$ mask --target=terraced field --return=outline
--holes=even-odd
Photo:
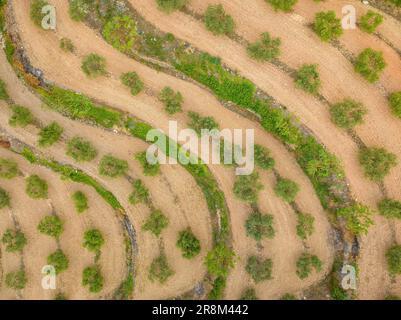
[[[336,0],[317,1],[305,0],[0,0],[0,148],[0,299],[262,299],[397,299],[401,294],[401,66],[401,5],[398,0],[360,2]],[[225,143],[234,144],[251,131],[255,140],[237,145],[244,155],[251,143],[253,170],[244,175],[238,173],[243,164],[211,161],[203,151],[188,148],[187,128],[194,129],[192,138],[210,142],[212,138],[200,129],[234,133]],[[151,134],[158,136],[157,163],[149,163],[149,149],[155,146]]]

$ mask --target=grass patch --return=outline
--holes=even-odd
[[[16,105],[12,105],[14,106],[11,106],[12,111],[12,115],[9,120],[9,125],[13,127],[20,127],[24,128],[28,125],[33,123],[34,122],[34,118],[30,110],[22,106]]]
[[[155,280],[162,284],[164,284],[173,274],[174,276],[174,272],[169,265],[165,253],[162,251],[158,257],[153,260],[150,266],[148,276],[151,281],[155,281]]]
[[[88,141],[80,137],[75,137],[68,141],[66,154],[74,159],[75,161],[80,162],[84,162],[93,160],[97,155],[97,151],[93,145]]]
[[[135,205],[141,203],[147,203],[149,202],[149,198],[150,196],[149,191],[144,184],[140,179],[138,179],[134,181],[133,186],[133,190],[129,197],[129,200],[131,204]]]
[[[330,107],[330,111],[332,122],[338,126],[338,127],[346,129],[350,129],[358,125],[363,123],[363,118],[367,112],[366,108],[360,103],[351,99],[346,99],[339,103],[335,104]]]
[[[73,53],[75,51],[75,47],[71,39],[67,38],[61,38],[60,41],[60,47],[63,51]]]
[[[360,53],[357,58],[355,62],[354,67],[355,71],[365,78],[368,82],[373,83],[379,80],[380,75],[387,65],[383,57],[383,53],[379,51],[376,51],[370,48],[367,48]]]
[[[59,217],[51,215],[43,217],[38,225],[37,230],[41,233],[58,239],[60,237],[64,230],[64,224]]]
[[[304,65],[297,71],[296,76],[295,83],[297,87],[303,90],[308,93],[315,95],[318,94],[319,89],[321,85],[320,75],[319,74],[317,69],[317,65],[313,64],[309,64],[311,65]]]
[[[292,11],[293,6],[299,1],[297,0],[264,0],[268,3],[273,7],[275,11],[279,11],[288,12]]]
[[[83,58],[82,64],[81,67],[82,70],[88,77],[93,78],[106,75],[107,74],[106,67],[106,59],[94,53],[91,53]]]
[[[9,252],[15,253],[16,252],[22,252],[23,249],[27,243],[27,240],[23,232],[16,230],[7,229],[3,235],[2,239],[2,243],[6,246],[6,251]]]
[[[395,245],[386,251],[386,256],[389,272],[393,275],[401,274],[401,246],[399,245]]]
[[[81,191],[76,191],[72,196],[72,198],[75,208],[78,213],[82,213],[87,210],[89,209],[88,200],[85,194]]]
[[[166,112],[171,115],[182,111],[182,107],[183,99],[182,94],[179,92],[174,92],[174,91],[171,87],[166,87],[160,92],[159,96],[159,100],[164,104]]]
[[[12,289],[19,290],[24,289],[26,284],[27,280],[25,272],[22,269],[17,271],[11,272],[6,274],[5,281],[7,287]]]
[[[392,93],[389,97],[389,100],[390,106],[393,112],[397,117],[401,118],[401,91],[397,92]]]
[[[58,123],[54,122],[52,122],[52,123],[45,127],[41,129],[40,133],[39,134],[39,140],[38,142],[39,146],[44,147],[48,147],[59,141],[60,138],[64,130],[63,129]]]
[[[121,75],[121,79],[122,83],[130,89],[132,95],[135,96],[139,94],[143,89],[144,88],[144,84],[139,77],[136,72],[129,72]]]
[[[46,181],[42,179],[37,175],[30,175],[26,180],[26,192],[28,196],[34,199],[47,199],[48,197],[48,185]]]
[[[221,277],[226,278],[230,270],[234,267],[235,263],[234,256],[235,258],[235,253],[228,247],[224,243],[219,243],[210,251],[208,253],[205,260],[205,263],[209,273],[217,277]]]
[[[189,113],[188,111],[188,115],[191,120],[191,122],[187,125],[191,128],[196,131],[196,133],[200,136],[202,136],[206,130],[209,131],[219,128],[218,123],[211,117],[203,117],[199,114],[195,112],[190,111]]]
[[[12,159],[0,158],[0,178],[7,179],[11,179],[15,177],[19,174],[19,171],[17,163],[13,160]]]
[[[336,13],[332,10],[325,12],[320,12],[316,14],[313,26],[313,29],[318,36],[319,36],[322,41],[327,42],[339,38],[343,33],[343,29],[341,24],[341,20],[336,17]]]
[[[311,214],[307,213],[303,213],[299,212],[297,216],[298,222],[296,227],[297,233],[298,236],[303,240],[305,240],[313,234],[314,230],[314,225],[315,219]]]
[[[9,194],[6,190],[1,187],[0,188],[0,209],[2,209],[6,207],[10,207],[10,198]]]
[[[364,148],[359,151],[359,161],[364,171],[365,176],[371,180],[376,182],[381,181],[388,175],[391,169],[396,166],[398,162],[396,155],[388,152],[383,148],[377,148],[373,147],[371,148]]]
[[[96,293],[100,292],[103,288],[103,284],[104,280],[99,267],[97,265],[93,265],[93,266],[86,267],[83,271],[82,276],[82,285],[84,286],[88,286],[90,292],[92,293]]]
[[[201,250],[201,247],[200,242],[189,228],[188,230],[184,230],[179,233],[178,239],[176,244],[178,248],[180,248],[182,252],[182,256],[187,259],[189,259],[193,258],[199,254]]]
[[[98,253],[103,245],[105,241],[101,233],[98,229],[90,229],[85,232],[84,235],[83,247],[93,252]]]
[[[179,10],[185,6],[187,4],[188,0],[156,0],[157,4],[159,9],[167,13],[170,13],[174,11]]]
[[[251,213],[246,221],[245,226],[247,235],[257,241],[259,241],[265,238],[270,239],[274,238],[275,232],[273,227],[273,223],[274,219],[272,215],[264,214],[257,211],[253,211],[255,212]]]
[[[241,200],[245,202],[252,203],[256,203],[258,199],[258,193],[263,189],[263,185],[259,182],[259,175],[256,171],[249,175],[243,175],[237,176],[234,185],[233,190],[236,197]]]
[[[207,29],[211,32],[216,35],[229,35],[233,33],[235,27],[235,23],[233,19],[230,15],[226,14],[224,8],[220,3],[216,5],[209,5],[205,12],[204,19],[205,25]]]
[[[261,34],[261,40],[254,43],[248,45],[247,50],[249,56],[253,59],[260,61],[270,61],[277,58],[280,54],[280,48],[281,42],[280,38],[272,38],[268,32],[266,32]]]
[[[256,292],[254,288],[248,288],[244,290],[241,295],[240,300],[244,300],[248,301],[255,300],[259,300],[256,294]]]
[[[103,156],[100,162],[99,169],[99,174],[105,176],[113,178],[120,177],[126,175],[128,170],[128,163],[127,161],[116,158],[111,155],[107,155]]]
[[[6,85],[4,81],[0,79],[0,100],[8,100],[9,98],[9,96],[7,92]]]
[[[360,29],[365,32],[371,34],[375,32],[377,28],[384,20],[383,16],[382,15],[371,10],[368,10],[366,14],[360,17],[358,24]]]
[[[263,281],[272,279],[272,271],[273,263],[271,259],[261,259],[255,256],[250,256],[247,261],[247,263],[245,269],[255,282],[258,283]]]
[[[69,264],[69,260],[62,250],[58,249],[53,253],[48,256],[47,261],[48,265],[52,265],[55,269],[57,275],[58,274],[68,269]]]
[[[385,217],[388,218],[392,218],[401,219],[401,202],[396,200],[386,198],[386,199],[381,200],[378,205],[379,213]]]
[[[300,279],[304,279],[308,277],[314,269],[316,272],[320,272],[322,268],[322,263],[319,258],[315,255],[312,255],[307,253],[303,253],[298,259],[296,264],[297,268],[296,273]]]
[[[154,210],[150,215],[141,228],[146,231],[149,231],[157,237],[159,237],[163,229],[164,229],[168,226],[169,222],[168,218],[159,210]]]
[[[291,180],[282,178],[279,178],[274,188],[276,195],[283,199],[285,201],[290,203],[293,202],[300,189],[298,185],[298,184]]]

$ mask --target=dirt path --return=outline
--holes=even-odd
[[[229,111],[222,108],[212,96],[195,86],[154,71],[131,60],[120,54],[95,36],[94,32],[83,25],[74,23],[65,15],[66,9],[64,5],[57,2],[59,24],[56,36],[52,33],[48,33],[34,29],[34,32],[29,32],[33,27],[26,15],[23,4],[19,3],[14,5],[18,23],[25,46],[34,65],[44,70],[46,78],[55,80],[60,84],[88,94],[139,116],[159,128],[167,129],[168,118],[161,110],[162,106],[154,99],[142,94],[137,97],[131,97],[118,81],[118,75],[132,68],[144,79],[146,84],[155,90],[159,90],[165,85],[170,85],[177,90],[180,90],[187,99],[184,108],[199,111],[204,114],[214,116],[220,123],[224,123],[224,127],[247,128],[255,126],[252,122],[241,118]],[[277,142],[271,138],[266,139],[267,134],[258,127],[257,136],[258,142],[269,147],[272,151],[278,165],[278,169],[287,172],[289,176],[300,183],[305,196],[304,200],[306,211],[315,213],[322,225],[327,224],[327,220],[310,184],[288,152]],[[113,64],[109,63],[108,69],[111,74],[110,78],[93,81],[86,79],[79,69],[80,61],[75,56],[63,54],[58,48],[58,39],[64,36],[71,38],[76,45],[79,56],[94,51],[104,56]],[[225,179],[221,169],[212,167],[211,169],[218,179],[224,192],[228,195],[232,188],[232,183],[223,184]],[[238,210],[234,204],[236,200],[228,196],[227,200],[231,209]],[[318,233],[322,243],[327,243],[325,232],[319,230]],[[59,56],[63,55],[63,61],[52,61],[49,56]],[[285,243],[286,248],[296,245],[289,241]],[[240,222],[238,226],[233,224],[233,231],[235,235]],[[208,105],[208,112],[204,112],[204,105]],[[329,244],[325,248],[329,251]]]

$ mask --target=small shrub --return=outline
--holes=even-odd
[[[214,247],[207,255],[205,259],[205,263],[207,267],[209,273],[215,276],[220,277],[226,277],[228,274],[231,268],[233,268],[235,264],[234,260],[235,254],[232,250],[223,243],[220,243]]]
[[[258,173],[254,172],[250,175],[243,175],[237,176],[235,181],[233,190],[235,195],[241,200],[245,202],[252,203],[256,203],[258,199],[258,195],[259,191],[263,189],[263,185],[259,181],[259,177]]]
[[[34,118],[30,110],[24,107],[17,105],[15,105],[11,107],[13,113],[9,121],[9,125],[13,127],[23,127],[23,128],[30,124],[34,123]]]
[[[105,40],[118,50],[124,52],[129,52],[132,48],[138,35],[137,33],[135,21],[128,15],[122,16],[116,16],[109,20],[105,25],[102,32]]]
[[[314,233],[314,223],[315,219],[311,214],[305,213],[298,213],[298,223],[296,228],[297,232],[297,234],[301,239],[305,240]]]
[[[157,162],[154,164],[149,163],[146,157],[146,151],[144,152],[138,153],[135,157],[140,163],[142,165],[145,177],[146,176],[155,176],[159,174],[160,172],[160,164]]]
[[[42,179],[37,175],[32,175],[26,179],[26,192],[28,196],[34,199],[47,199],[48,197],[48,186],[46,181]]]
[[[101,274],[100,268],[96,265],[87,267],[83,270],[82,279],[82,285],[84,286],[88,286],[91,293],[97,293],[101,291],[103,287],[103,277]]]
[[[188,112],[188,116],[190,117],[191,121],[188,125],[188,126],[197,132],[200,137],[202,134],[202,130],[208,130],[210,131],[214,129],[218,129],[219,127],[217,122],[211,117],[203,117],[199,114],[191,111],[192,112]]]
[[[395,245],[386,251],[386,256],[389,272],[394,275],[401,274],[401,246],[399,245]]]
[[[6,246],[6,251],[9,252],[22,252],[23,249],[27,243],[27,240],[23,232],[16,230],[14,231],[10,229],[7,229],[3,235],[2,239],[2,243]]]
[[[267,2],[271,4],[276,11],[280,11],[279,10],[286,12],[290,12],[295,4],[296,4],[298,0],[264,0]]]
[[[391,108],[393,112],[397,117],[401,118],[401,91],[397,92],[395,92],[390,95],[389,97],[389,101]]]
[[[10,205],[10,197],[7,191],[0,187],[0,209],[11,206]]]
[[[384,20],[383,16],[382,15],[371,10],[367,10],[369,11],[359,19],[359,26],[361,30],[370,34],[375,32],[377,28]]]
[[[193,258],[199,254],[201,249],[200,242],[195,236],[191,230],[187,229],[180,232],[179,235],[177,243],[177,247],[181,249],[183,257],[189,259]]]
[[[179,10],[185,6],[188,1],[189,0],[156,0],[159,9],[167,13],[170,13],[174,11]]]
[[[40,147],[48,147],[59,141],[60,138],[63,132],[63,128],[58,124],[56,122],[52,122],[52,123],[45,127],[41,129],[40,133],[39,134],[39,140],[38,142]]]
[[[139,77],[136,72],[129,72],[121,75],[121,80],[124,85],[130,88],[131,92],[132,95],[135,96],[140,93],[143,89],[144,88],[144,84]]]
[[[247,219],[245,224],[247,235],[248,236],[258,241],[262,240],[264,238],[272,239],[274,237],[275,233],[273,226],[273,219],[274,219],[272,215],[263,214],[255,210]]]
[[[387,218],[394,218],[401,219],[401,202],[391,199],[383,199],[383,200],[379,202],[378,207],[380,214]]]
[[[214,34],[217,35],[221,35],[225,34],[228,35],[234,32],[235,25],[234,21],[231,16],[225,13],[225,11],[222,5],[218,4],[219,5],[209,5],[205,13],[205,17],[204,17],[206,28]]]
[[[368,228],[373,225],[372,214],[371,210],[368,207],[358,203],[357,203],[347,207],[338,209],[336,213],[338,217],[344,218],[346,222],[347,229],[354,233],[356,235],[366,234],[368,232]]]
[[[96,229],[90,229],[85,232],[84,237],[83,247],[84,247],[90,251],[95,252],[99,252],[105,241],[100,231]]]
[[[277,58],[280,54],[280,50],[281,40],[278,38],[272,38],[268,32],[266,32],[261,34],[261,40],[254,43],[248,45],[247,50],[249,56],[254,59],[260,61],[270,61]]]
[[[183,110],[182,109],[183,98],[180,92],[174,92],[174,90],[173,89],[169,87],[165,87],[160,93],[159,97],[160,101],[164,103],[166,112],[172,115]]]
[[[23,270],[18,270],[20,271],[11,272],[6,275],[5,284],[6,282],[7,287],[11,288],[12,289],[19,290],[25,288],[26,283],[27,281],[25,273]]]
[[[357,58],[355,62],[354,67],[355,71],[364,77],[368,82],[373,83],[379,80],[380,73],[384,70],[387,65],[383,57],[382,52],[374,50],[370,48],[367,48],[360,53]]]
[[[0,79],[0,100],[5,100],[9,99],[9,96],[7,92],[6,85],[4,81]]]
[[[59,238],[63,231],[64,231],[63,222],[56,216],[51,215],[43,218],[38,225],[38,231],[43,234],[57,238]]]
[[[343,34],[343,31],[340,19],[337,18],[334,11],[329,11],[325,12],[320,12],[316,14],[315,19],[313,26],[315,33],[319,36],[322,41],[329,41],[335,39],[339,37]]]
[[[101,175],[113,178],[124,176],[127,173],[128,169],[128,163],[127,161],[116,158],[110,155],[106,155],[100,160],[99,171],[100,175]]]
[[[359,124],[363,124],[363,118],[367,111],[365,107],[362,104],[351,99],[347,99],[330,107],[330,112],[333,123],[342,128],[346,129],[350,129],[354,127]]]
[[[73,53],[75,51],[75,47],[71,39],[67,38],[61,38],[60,43],[60,47],[63,51]]]
[[[75,160],[79,162],[90,161],[94,159],[97,155],[97,151],[92,144],[88,141],[80,137],[74,137],[68,142],[67,146],[67,150],[66,154],[71,157]]]
[[[275,164],[275,163],[274,159],[270,156],[270,151],[266,148],[260,145],[255,145],[255,148],[254,153],[255,151],[254,157],[256,165],[265,170],[268,170],[273,168]]]
[[[261,259],[255,256],[250,256],[247,261],[246,268],[245,266],[246,272],[250,274],[253,280],[257,283],[267,280],[272,279],[272,268],[273,264],[271,259]]]
[[[166,282],[174,273],[174,272],[169,265],[167,259],[166,255],[162,251],[159,256],[153,260],[150,266],[148,278],[152,281],[156,280],[160,283],[162,284]]]
[[[148,219],[147,219],[142,227],[143,230],[148,231],[149,231],[158,237],[161,233],[163,229],[164,229],[168,226],[169,222],[168,218],[159,210],[154,210],[150,215]]]
[[[280,178],[277,182],[274,189],[275,193],[280,197],[287,202],[292,202],[294,201],[296,196],[300,189],[298,185],[294,182],[293,181],[288,179]]]
[[[85,20],[91,9],[91,6],[93,2],[93,0],[70,0],[69,3],[69,14],[71,18],[72,19],[76,21],[81,21]]]
[[[9,179],[11,179],[15,177],[19,174],[18,166],[16,162],[13,160],[12,159],[0,158],[0,178]]]
[[[84,73],[89,77],[93,78],[105,75],[107,74],[106,67],[106,59],[96,54],[92,53],[84,57],[81,67]]]
[[[256,294],[256,292],[254,288],[248,288],[244,290],[241,296],[240,300],[245,300],[249,301],[254,300],[259,300]]]
[[[135,205],[139,203],[147,203],[149,200],[149,191],[146,187],[141,180],[138,179],[134,181],[133,186],[134,190],[133,191],[129,196],[129,200],[131,204]]]
[[[322,268],[322,263],[319,258],[315,255],[311,255],[306,253],[303,253],[297,261],[296,265],[297,267],[296,273],[300,279],[304,279],[308,277],[312,271],[314,268],[316,272],[320,272]]]
[[[319,74],[317,70],[317,65],[311,64],[313,65],[304,65],[297,71],[296,78],[295,82],[297,87],[311,94],[317,94],[321,85],[321,82]]]
[[[386,151],[384,148],[374,148],[364,148],[359,151],[359,161],[364,171],[366,177],[373,181],[382,181],[392,168],[397,165],[397,159],[395,155]]]
[[[69,263],[69,261],[67,257],[63,252],[62,250],[58,249],[53,253],[48,256],[47,261],[48,265],[52,265],[55,269],[57,275],[58,274],[68,269]]]
[[[81,191],[77,191],[72,195],[72,199],[74,203],[74,205],[78,213],[81,213],[85,211],[89,208],[88,201],[88,200],[85,194]]]
[[[41,27],[41,24],[44,17],[44,15],[42,12],[42,8],[50,3],[46,2],[48,1],[40,0],[33,0],[32,2],[31,0],[30,11],[30,15],[31,19],[34,23],[36,26]]]

